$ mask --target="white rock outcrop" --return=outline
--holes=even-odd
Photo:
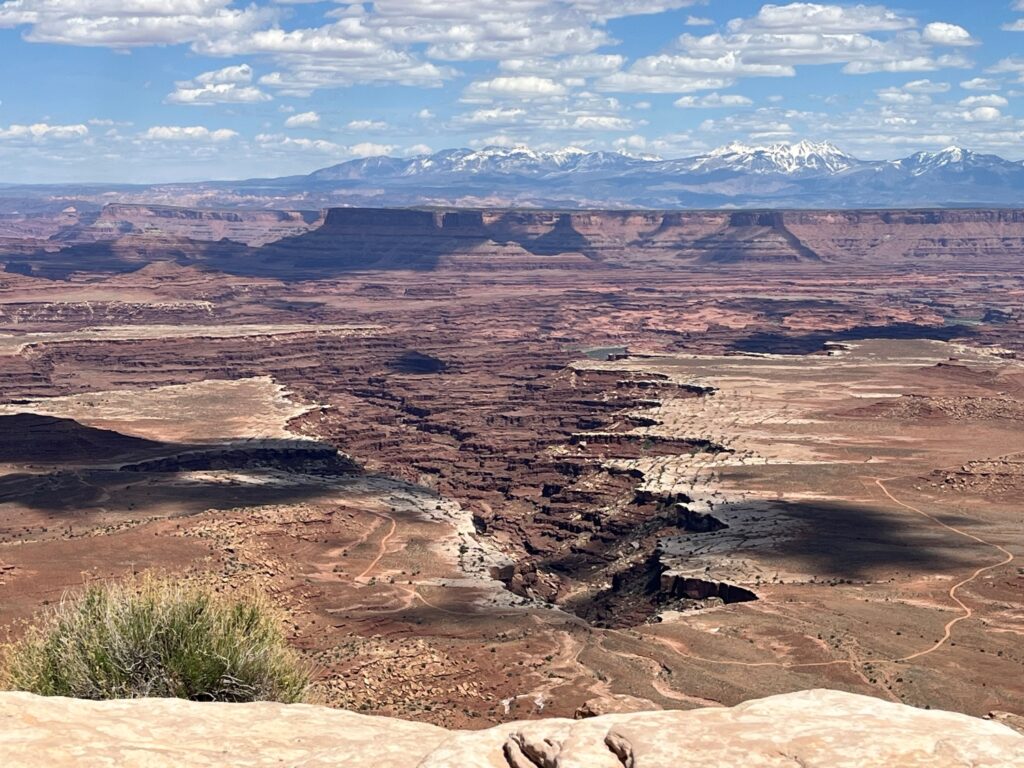
[[[0,766],[7,768],[186,768],[215,766],[219,768],[352,768],[793,768],[1024,768],[1024,736],[1003,725],[955,713],[923,710],[839,691],[811,690],[750,701],[731,708],[615,714],[581,720],[552,719],[505,724],[487,730],[454,732],[430,725],[305,705],[192,703],[179,700],[154,699],[95,702],[0,692]]]

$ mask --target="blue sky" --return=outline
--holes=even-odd
[[[750,2],[746,0],[390,0],[361,4],[291,0],[0,0],[0,182],[120,181],[145,182],[280,175],[305,172],[356,157],[379,154],[408,155],[451,147],[522,143],[540,149],[574,146],[674,157],[695,154],[728,142],[762,143],[828,140],[862,158],[892,158],[954,144],[1024,159],[1024,0],[910,0],[896,4]]]

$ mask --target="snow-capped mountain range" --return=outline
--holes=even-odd
[[[530,176],[603,170],[627,170],[646,161],[660,159],[653,157],[641,158],[613,152],[590,152],[573,146],[549,152],[533,150],[525,146],[503,147],[489,146],[482,149],[452,149],[405,159],[377,157],[351,161],[315,172],[309,177],[319,180],[336,180],[381,177],[382,169],[405,178],[417,178],[441,175],[475,177],[487,174]]]
[[[96,186],[61,189],[64,195],[82,198],[106,194],[105,201],[173,203],[178,200],[209,207],[311,208],[337,206],[431,206],[585,208],[837,208],[1024,207],[1024,163],[956,147],[885,161],[861,160],[828,142],[805,141],[757,146],[732,143],[700,155],[674,159],[567,147],[556,151],[539,151],[524,146],[453,149],[405,158],[383,156],[351,160],[304,175],[270,179],[117,188],[115,193]],[[53,189],[19,187],[23,195],[53,194]],[[10,186],[0,197],[15,193]]]
[[[350,197],[371,184],[377,201],[389,204],[495,204],[582,207],[907,207],[992,205],[1024,207],[1024,164],[952,146],[939,152],[919,152],[895,161],[864,161],[827,142],[805,142],[759,146],[732,143],[697,156],[672,159],[607,152],[590,152],[573,147],[545,153],[522,146],[448,150],[409,158],[370,158],[351,161],[317,171],[302,180],[318,190],[333,186]]]
[[[440,175],[473,177],[491,173],[524,176],[615,171],[636,171],[699,174],[727,172],[791,176],[830,176],[854,170],[899,167],[917,176],[943,168],[1023,168],[1022,163],[1006,161],[994,155],[983,155],[957,147],[949,147],[938,152],[919,152],[899,161],[861,161],[829,142],[802,141],[795,144],[779,143],[757,147],[734,142],[701,155],[667,161],[654,155],[635,155],[605,151],[589,152],[575,146],[553,151],[538,151],[525,146],[504,147],[490,146],[480,149],[451,149],[404,159],[383,156],[350,161],[314,172],[309,179],[333,180],[398,176],[409,178]]]

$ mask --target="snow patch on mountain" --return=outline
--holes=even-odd
[[[943,170],[960,171],[978,170],[1009,171],[1019,169],[1023,164],[1010,162],[996,155],[978,153],[956,146],[951,146],[937,152],[918,152],[899,162],[903,167],[916,177]]]

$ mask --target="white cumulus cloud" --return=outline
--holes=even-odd
[[[1002,86],[999,80],[991,78],[976,77],[960,82],[960,87],[966,90],[979,91],[991,91],[1000,90]]]
[[[0,28],[27,26],[24,38],[31,42],[123,48],[153,45],[172,45],[191,42],[210,36],[245,33],[272,21],[277,15],[276,10],[252,5],[242,9],[232,8],[232,0],[8,0],[0,5]]]
[[[216,129],[212,130],[204,126],[152,126],[142,134],[142,139],[162,141],[181,141],[220,142],[232,139],[239,135],[236,131],[228,129]]]
[[[386,130],[390,127],[388,123],[384,121],[374,120],[354,120],[347,123],[346,128],[352,131],[381,131]]]
[[[207,106],[217,104],[238,104],[263,102],[271,100],[270,96],[251,84],[253,77],[253,69],[247,64],[240,64],[198,74],[192,81],[177,81],[175,90],[165,98],[167,102],[186,105]]]
[[[572,127],[574,130],[629,131],[635,129],[635,125],[631,119],[605,115],[582,115],[576,117],[573,122]]]
[[[57,125],[51,125],[47,123],[36,123],[28,125],[13,124],[5,128],[0,127],[0,139],[58,139],[62,140],[86,137],[90,132],[85,124]]]
[[[543,99],[564,97],[568,92],[566,86],[551,79],[543,77],[530,75],[526,76],[502,76],[488,80],[472,82],[463,92],[463,101],[475,101],[495,99]]]
[[[951,88],[950,84],[945,82],[936,82],[926,79],[921,79],[905,83],[902,87],[903,90],[911,93],[932,94],[947,93]]]
[[[223,83],[195,86],[185,83],[177,85],[174,91],[168,95],[166,102],[186,105],[207,106],[217,104],[233,104],[256,103],[268,101],[271,97],[256,87],[250,86],[241,86],[231,83]]]
[[[925,42],[939,45],[956,46],[969,46],[977,44],[968,31],[958,25],[942,22],[928,23],[924,28],[922,37]]]
[[[292,128],[311,127],[319,125],[321,117],[316,111],[308,111],[301,113],[295,114],[287,118],[284,123],[285,127]]]
[[[862,32],[895,31],[913,28],[916,24],[915,20],[880,5],[859,5],[851,6],[802,2],[796,2],[785,5],[765,4],[755,16],[749,19],[735,19],[729,22],[728,27],[732,32],[759,30],[803,30],[808,33],[819,34],[829,33],[846,34]]]
[[[674,102],[674,106],[681,108],[717,108],[749,106],[753,104],[752,100],[739,94],[721,94],[715,92],[702,96],[685,96],[678,99]]]
[[[963,114],[964,119],[971,122],[990,122],[998,120],[1002,117],[1001,111],[995,107],[987,106],[981,106],[964,113]]]
[[[393,152],[397,148],[393,145],[382,144],[370,142],[363,142],[348,147],[348,153],[356,157],[371,157],[387,155]]]
[[[961,100],[958,104],[963,107],[976,107],[980,106],[997,107],[1004,107],[1008,106],[1009,102],[1006,98],[995,94],[988,94],[968,97]]]

